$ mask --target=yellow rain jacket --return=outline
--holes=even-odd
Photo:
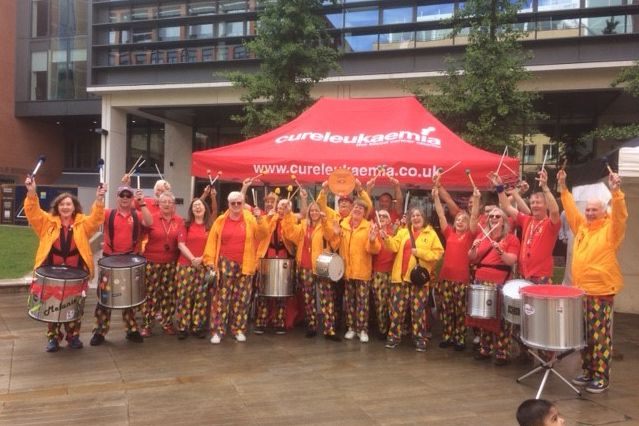
[[[262,222],[266,223],[268,233],[267,238],[264,238],[259,241],[257,250],[258,258],[259,259],[263,258],[266,254],[274,231],[275,231],[277,223],[279,217],[277,214],[271,215],[273,216],[258,219],[258,223]],[[293,243],[283,234],[283,243],[289,253],[293,253]],[[281,228],[282,235],[284,231],[282,223]]]
[[[282,227],[285,238],[292,241],[297,246],[296,259],[297,264],[300,265],[303,251],[310,249],[304,245],[305,243],[305,236],[308,224],[308,219],[303,219],[299,224],[294,214],[289,212],[282,221]],[[316,273],[316,261],[318,257],[324,250],[324,234],[322,224],[322,220],[316,224],[311,233],[311,242],[310,253],[313,273]]]
[[[49,214],[41,209],[37,195],[28,193],[24,203],[25,214],[29,223],[39,239],[39,245],[36,252],[34,269],[40,267],[49,254],[54,243],[59,238],[61,226],[61,222],[60,217]],[[80,213],[76,214],[73,225],[73,238],[79,254],[89,269],[90,278],[94,276],[94,267],[93,254],[90,245],[89,240],[99,227],[104,221],[104,203],[97,201],[93,203],[90,215],[85,215]]]
[[[257,267],[257,246],[263,238],[268,238],[268,227],[266,221],[261,221],[260,225],[253,215],[244,208],[242,211],[246,232],[242,264],[241,266],[243,275],[253,275]],[[221,243],[221,238],[224,224],[229,215],[229,210],[217,218],[211,227],[203,255],[203,263],[217,269]]]
[[[340,221],[340,235],[335,235],[332,226],[333,221],[329,219],[323,227],[325,234],[333,247],[339,247],[339,254],[343,258],[345,265],[345,272],[344,277],[347,279],[369,281],[372,276],[372,256],[380,251],[382,245],[377,237],[372,243],[369,238],[369,234],[372,224],[364,218],[357,227],[352,230],[350,222],[351,217],[348,216]]]
[[[395,236],[387,237],[384,241],[387,248],[397,254],[394,261],[391,276],[391,283],[397,283],[410,282],[410,274],[416,263],[415,257],[419,258],[419,264],[428,269],[432,279],[434,276],[434,269],[437,262],[442,256],[444,252],[443,247],[437,235],[432,226],[428,225],[422,229],[420,233],[415,239],[415,244],[417,251],[416,256],[411,255],[408,261],[408,266],[405,274],[402,277],[402,267],[404,259],[404,249],[406,242],[410,240],[409,229],[404,227],[398,230]]]
[[[575,286],[584,290],[588,295],[597,296],[617,294],[623,288],[623,279],[616,254],[624,238],[628,215],[624,194],[621,190],[617,190],[612,193],[612,209],[611,214],[589,224],[578,209],[571,194],[567,189],[561,193],[561,200],[565,210],[567,220],[574,235],[572,267],[572,278]]]
[[[327,194],[325,190],[321,190],[318,195],[316,201],[322,212],[326,214],[327,218],[337,220],[341,219],[339,212],[327,206]],[[359,196],[365,203],[367,207],[366,216],[370,213],[373,206],[371,198],[365,190],[362,190],[359,194]]]

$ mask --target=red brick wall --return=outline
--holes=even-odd
[[[15,92],[14,87],[15,82],[16,2],[25,0],[7,0],[2,2],[2,13],[0,13],[0,44],[3,48],[0,57],[0,177],[14,179],[18,183],[23,182],[25,177],[32,169],[40,154],[46,155],[47,160],[40,172],[38,182],[43,184],[52,182],[60,175],[63,166],[64,142],[61,130],[56,124],[34,119],[17,119],[14,115]],[[16,72],[29,73],[27,69]],[[28,51],[21,54],[28,55]]]

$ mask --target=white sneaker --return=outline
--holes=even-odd
[[[246,336],[241,332],[240,332],[235,335],[236,342],[246,342]]]
[[[348,340],[352,340],[355,337],[356,333],[352,330],[349,329],[346,333],[345,332],[344,338]]]
[[[359,335],[360,342],[363,343],[368,343],[369,341],[369,337],[366,331],[361,331]]]
[[[220,344],[221,340],[221,338],[218,334],[214,334],[211,338],[210,340],[211,344]]]

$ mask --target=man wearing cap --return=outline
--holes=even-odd
[[[116,209],[105,209],[103,256],[126,254],[139,254],[139,243],[141,239],[142,226],[151,226],[153,221],[152,216],[145,202],[142,190],[135,191],[128,186],[120,186],[117,191]],[[105,340],[105,336],[110,328],[111,309],[97,303],[95,311],[96,324],[90,344],[94,346],[101,345]],[[144,340],[139,332],[135,317],[135,308],[124,308],[121,313],[126,329],[126,339],[140,344]],[[140,208],[139,212],[133,208],[133,198],[135,193],[136,204]]]

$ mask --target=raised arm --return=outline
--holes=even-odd
[[[437,186],[433,186],[431,192],[435,208],[439,221],[441,231],[444,232],[448,227],[448,223],[445,214],[444,209],[441,203],[439,196],[439,189]]]
[[[439,190],[439,194],[440,198],[446,205],[448,209],[451,214],[454,218],[462,210],[455,202],[451,196],[443,186],[441,183],[439,174],[437,173],[433,178],[434,186],[437,186]]]
[[[479,218],[480,200],[481,194],[478,188],[475,187],[472,196],[473,200],[470,219],[469,228],[472,233],[477,233],[478,228]]]
[[[503,183],[500,176],[496,172],[491,172],[488,176],[491,181],[492,182],[499,199],[500,208],[505,211],[508,216],[515,216],[518,214],[518,210],[512,206],[505,191]]]

